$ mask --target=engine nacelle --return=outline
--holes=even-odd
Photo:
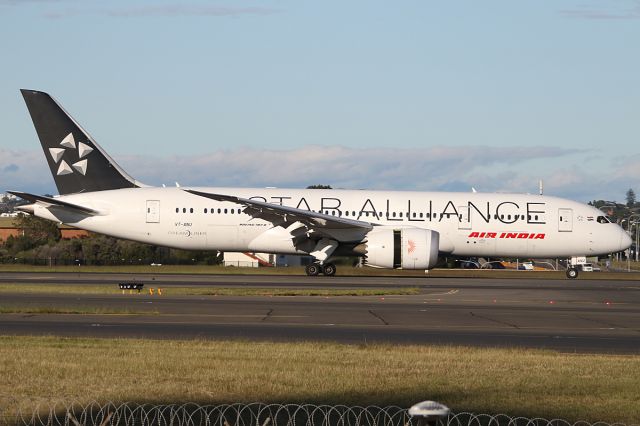
[[[366,264],[374,267],[412,269],[429,269],[434,267],[437,263],[439,248],[439,233],[431,230],[416,228],[395,228],[394,227],[376,227],[366,235],[366,241],[355,249],[366,256]]]

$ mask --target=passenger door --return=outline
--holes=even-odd
[[[560,208],[558,211],[558,231],[563,232],[572,232],[573,216],[572,209]]]
[[[146,223],[160,223],[160,200],[146,200]]]
[[[458,207],[458,215],[459,213],[458,220],[459,218],[458,225],[458,230],[468,230],[472,229],[470,210],[469,205],[463,206]]]

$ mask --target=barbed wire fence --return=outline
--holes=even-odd
[[[407,409],[395,406],[380,407],[376,406],[359,406],[295,404],[269,404],[257,403],[245,404],[201,405],[193,403],[160,405],[128,403],[105,403],[94,402],[85,404],[75,403],[49,403],[37,405],[31,409],[13,409],[9,407],[0,407],[0,425],[20,425],[74,426],[96,425],[103,426],[144,426],[148,425],[169,426],[191,426],[200,425],[223,426],[424,426],[428,425],[449,426],[626,426],[620,423],[591,423],[580,421],[574,423],[559,419],[553,419],[514,417],[502,414],[496,415],[464,413],[451,413],[443,419],[431,422],[426,422],[420,418],[410,416]]]

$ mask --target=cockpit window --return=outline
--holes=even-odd
[[[607,217],[603,216],[598,216],[597,218],[597,222],[600,223],[611,223],[609,219]]]

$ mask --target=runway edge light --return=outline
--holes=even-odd
[[[411,407],[408,412],[411,417],[416,419],[416,426],[425,426],[436,425],[438,421],[443,419],[449,415],[450,409],[446,406],[435,401],[426,400],[416,404]]]

